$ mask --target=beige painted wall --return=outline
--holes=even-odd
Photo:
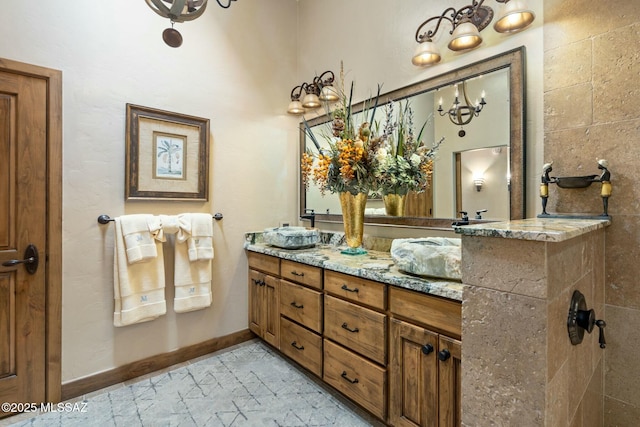
[[[621,0],[590,3],[589,7],[584,7],[584,2],[576,0],[545,0],[544,64],[545,62],[545,134],[544,155],[546,161],[554,160],[554,173],[561,176],[597,173],[595,158],[607,158],[612,175],[613,190],[609,212],[613,216],[612,224],[606,231],[605,313],[607,345],[604,370],[605,426],[635,426],[640,418],[640,342],[637,338],[640,327],[640,293],[638,283],[640,267],[637,261],[640,254],[640,227],[638,205],[640,190],[637,185],[640,156],[638,141],[640,137],[640,93],[638,89],[640,56],[637,47],[640,40],[640,2]],[[584,190],[550,192],[550,211],[567,212],[585,211],[602,212],[598,185]]]
[[[62,2],[10,2],[0,15],[0,56],[62,70],[64,96],[63,227],[63,378],[65,382],[110,369],[120,365],[247,328],[246,260],[242,247],[244,232],[276,225],[282,220],[291,220],[296,207],[297,171],[297,122],[285,113],[295,68],[296,42],[294,37],[297,5],[294,0],[277,1],[241,0],[225,10],[212,3],[202,17],[191,23],[175,24],[185,39],[179,50],[166,47],[160,34],[170,23],[152,12],[143,1],[119,0],[101,1],[70,0]],[[214,223],[213,306],[206,310],[177,315],[171,310],[172,289],[167,288],[168,315],[151,322],[120,328],[113,328],[113,225],[98,226],[96,216],[105,213],[113,216],[132,213],[173,214],[192,211],[224,213],[224,220]],[[132,103],[211,119],[211,202],[124,202],[125,103]]]

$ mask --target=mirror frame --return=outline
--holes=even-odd
[[[511,173],[510,190],[510,219],[524,219],[526,214],[525,133],[525,46],[517,48],[497,55],[390,92],[380,95],[379,106],[391,100],[398,101],[411,96],[449,86],[467,79],[502,69],[508,69],[510,94],[510,169]],[[407,217],[397,217],[382,215],[365,215],[365,224],[372,225],[451,229],[451,224],[456,218]],[[315,222],[342,223],[342,214],[326,214],[315,212]],[[299,173],[300,205],[300,215],[304,215],[306,203],[306,191]],[[299,157],[305,152],[306,136],[304,122],[299,125],[300,139],[300,148]],[[324,114],[306,122],[312,127],[328,121],[328,116]],[[364,101],[353,106],[353,112],[363,111]],[[491,221],[470,219],[470,223]]]

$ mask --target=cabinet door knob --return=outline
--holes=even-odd
[[[434,350],[434,349],[433,345],[429,344],[426,344],[422,346],[422,350],[421,348],[423,354],[427,355],[433,352]]]
[[[444,349],[439,352],[438,353],[438,359],[441,361],[445,361],[451,357],[451,355],[448,349]]]

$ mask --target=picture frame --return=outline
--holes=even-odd
[[[209,151],[210,123],[209,119],[126,103],[126,135],[125,200],[160,200],[209,201]]]

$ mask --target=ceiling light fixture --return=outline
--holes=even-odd
[[[448,44],[448,48],[453,51],[463,51],[473,49],[482,43],[480,32],[490,24],[494,16],[494,12],[491,7],[482,5],[485,0],[473,0],[472,4],[457,9],[450,7],[444,10],[441,15],[432,17],[423,22],[418,28],[415,35],[415,39],[418,44],[411,62],[417,66],[426,66],[435,64],[441,60],[441,54],[433,39],[439,30],[443,20],[448,21],[452,27],[450,32],[451,38]],[[526,6],[525,0],[494,0],[505,5],[494,26],[495,31],[508,34],[520,31],[528,27],[535,18],[534,12]],[[421,33],[424,27],[437,20],[434,29]]]
[[[486,103],[484,90],[483,92],[482,90],[480,102],[476,99],[475,104],[471,102],[467,94],[466,81],[462,81],[461,88],[462,94],[459,90],[458,84],[455,85],[455,97],[451,106],[447,111],[442,108],[443,101],[441,97],[439,101],[439,106],[437,110],[440,116],[447,116],[453,124],[461,127],[470,123],[474,117],[478,117]],[[467,134],[462,128],[458,133],[459,137],[463,137]],[[461,97],[464,102],[464,104],[460,99]]]
[[[163,39],[168,46],[176,48],[181,46],[183,40],[181,35],[177,30],[173,28],[174,23],[179,22],[191,21],[201,16],[204,12],[206,8],[208,0],[145,0],[148,6],[159,15],[170,20],[172,28],[168,28],[163,31]],[[219,5],[223,8],[229,8],[233,0],[229,0],[225,3],[222,3],[221,0],[216,0]]]

